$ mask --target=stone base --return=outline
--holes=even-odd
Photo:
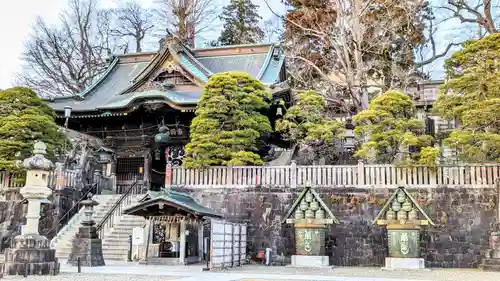
[[[72,249],[67,262],[67,263],[77,267],[78,263],[78,258],[80,258],[80,265],[83,267],[87,267],[104,266],[105,264],[103,257],[102,250],[102,240],[97,238],[96,239],[88,238],[82,238],[74,237],[72,244]]]
[[[391,270],[406,269],[425,269],[425,262],[423,258],[396,258],[386,257],[385,260],[385,266],[383,269]]]
[[[14,248],[9,248],[5,250],[5,258],[4,271],[5,275],[55,275],[59,273],[59,263],[55,255],[55,249],[50,249],[50,242],[46,237],[39,235],[26,234],[24,235],[15,236],[13,244]]]
[[[327,256],[319,256],[299,255],[292,255],[291,260],[291,266],[294,267],[329,267],[329,257]]]
[[[500,259],[483,259],[481,264],[477,267],[480,269],[484,271],[491,271],[500,272]]]

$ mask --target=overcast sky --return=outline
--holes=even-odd
[[[20,71],[21,65],[19,58],[23,48],[23,43],[29,35],[31,29],[30,26],[35,20],[37,16],[40,16],[49,22],[53,23],[57,23],[59,11],[65,7],[68,0],[11,0],[13,1],[2,0],[0,4],[0,90],[12,86],[13,74]],[[264,0],[254,0],[254,3],[260,5],[260,14],[265,21],[273,16],[265,4]],[[101,0],[103,6],[114,6],[118,0]],[[275,9],[283,11],[283,7],[278,0],[271,0]],[[150,6],[153,0],[142,0],[146,6]],[[230,1],[228,0],[218,0],[221,6]]]

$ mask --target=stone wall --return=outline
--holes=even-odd
[[[25,219],[26,205],[21,203],[21,201],[13,201],[1,201],[0,204],[0,251],[10,246],[11,237],[12,238],[20,233],[22,224],[25,224]]]
[[[489,226],[495,221],[497,197],[494,189],[460,189],[437,188],[408,190],[434,221],[437,226],[424,232],[421,239],[421,252],[426,261],[426,267],[477,267],[481,257],[481,251],[487,244]],[[334,188],[316,189],[325,202],[340,221],[340,225],[332,226],[326,240],[326,253],[330,256],[332,265],[349,266],[382,266],[387,253],[386,229],[372,225],[373,220],[394,190]],[[276,254],[293,255],[295,250],[293,228],[280,223],[284,215],[292,205],[300,190],[256,188],[254,189],[219,189],[189,190],[202,204],[220,212],[229,220],[248,222],[249,251],[253,252],[270,246]]]
[[[26,204],[23,204],[21,200],[11,200],[7,201],[0,201],[0,243],[4,243],[0,247],[0,253],[5,248],[10,246],[10,240],[17,235],[21,234],[21,225],[26,224]],[[42,204],[39,230],[40,234],[47,236],[50,240],[55,234],[56,229],[53,225],[59,221],[57,216],[56,207],[54,200],[51,196],[49,199],[53,204]],[[62,216],[71,209],[74,203],[83,196],[80,190],[65,189],[61,196],[59,214]]]

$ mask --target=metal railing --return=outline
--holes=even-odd
[[[97,224],[96,228],[98,232],[101,239],[103,239],[104,235],[111,229],[113,228],[114,224],[119,217],[123,215],[123,211],[131,204],[133,196],[139,194],[141,194],[143,190],[142,181],[137,180],[137,177],[133,183],[129,186],[116,202],[113,206],[104,216],[101,221]]]
[[[79,212],[83,206],[81,204],[82,201],[88,199],[89,195],[94,195],[99,193],[99,183],[95,183],[91,184],[86,184],[82,190],[82,196],[75,201],[70,209],[64,214],[60,217],[57,223],[52,225],[52,227],[42,234],[49,238],[57,236],[57,232],[68,224]],[[53,218],[48,218],[51,219]]]

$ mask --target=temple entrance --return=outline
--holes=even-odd
[[[159,147],[154,150],[152,162],[151,187],[152,190],[159,190],[164,187],[165,181],[165,168],[167,164],[171,164],[174,167],[178,166],[182,166],[183,162],[185,156],[184,145],[180,144],[178,145],[172,145]]]

